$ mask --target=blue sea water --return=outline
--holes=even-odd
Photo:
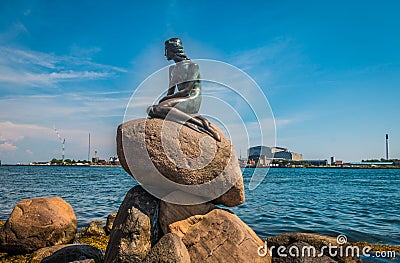
[[[246,202],[241,206],[229,208],[254,229],[259,236],[266,237],[288,232],[312,232],[331,235],[345,234],[350,241],[362,241],[395,245],[400,245],[400,170],[373,169],[282,169],[269,169],[267,175],[259,187],[251,191],[247,188],[253,170],[249,169],[243,170],[246,194]],[[5,166],[0,169],[0,220],[6,220],[17,203],[22,199],[45,196],[60,196],[73,206],[80,226],[88,225],[91,220],[105,219],[108,214],[117,210],[127,191],[137,183],[120,167]],[[257,169],[256,173],[264,173],[268,170]]]

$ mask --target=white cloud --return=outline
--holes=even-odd
[[[276,126],[279,127],[285,126],[291,124],[295,122],[297,120],[289,119],[275,119]]]
[[[275,59],[279,56],[284,52],[288,50],[291,44],[291,40],[287,38],[276,38],[273,42],[266,45],[234,54],[231,56],[230,61],[232,61],[232,64],[244,70],[248,70],[260,65],[262,62]],[[266,73],[269,74],[267,70]]]
[[[111,78],[122,72],[127,72],[122,68],[109,65],[100,64],[92,62],[90,58],[69,56],[58,56],[53,54],[7,47],[5,46],[0,46],[0,82],[12,83],[30,86],[34,86],[51,85],[63,81],[77,81],[99,79]]]
[[[0,122],[0,141],[5,141],[6,143],[17,142],[27,139],[42,140],[53,141],[57,141],[58,139],[53,127],[43,127],[38,125],[32,124],[26,124],[14,123],[10,121],[6,121],[4,122]],[[58,132],[64,137],[73,137],[78,142],[86,142],[87,132],[83,130],[71,129],[63,129]],[[81,137],[85,137],[82,139]]]
[[[0,122],[0,140],[2,141],[11,142],[15,142],[20,141],[27,137],[42,137],[48,135],[49,133],[53,131],[49,128],[41,127],[36,125],[30,124],[18,124],[8,121],[4,121],[6,122]]]
[[[0,145],[0,152],[11,151],[13,151],[18,150],[16,149],[19,148],[14,145],[10,143],[6,142],[1,144]]]

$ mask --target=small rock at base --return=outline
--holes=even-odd
[[[51,263],[68,262],[75,261],[88,260],[92,259],[95,263],[99,263],[103,262],[102,252],[96,248],[86,245],[72,245],[74,246],[69,246],[59,250],[52,255],[42,260],[41,263]]]
[[[146,257],[143,261],[143,263],[150,263],[154,262],[165,263],[189,263],[191,262],[189,253],[185,245],[180,238],[176,235],[172,233],[168,233],[161,238],[158,243],[154,246]]]
[[[111,232],[115,219],[117,215],[117,213],[115,212],[112,213],[107,216],[106,226],[104,228],[107,235],[109,235]]]
[[[102,236],[106,235],[106,233],[103,226],[103,222],[100,220],[94,220],[96,221],[92,221],[88,227],[84,232],[85,235],[94,236]]]

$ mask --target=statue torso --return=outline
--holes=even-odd
[[[192,87],[187,93],[182,95],[179,100],[180,101],[175,107],[186,113],[191,114],[196,114],[199,112],[201,101],[201,86],[200,73],[199,66],[189,60],[187,61],[183,61],[171,66],[169,69],[170,77],[169,75],[170,83],[170,87],[176,86],[179,91],[183,90],[187,87],[192,85]]]

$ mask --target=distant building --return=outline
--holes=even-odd
[[[115,165],[120,165],[120,163],[118,157],[110,157],[108,163],[108,164]]]
[[[296,161],[301,161],[302,159],[302,154],[291,152],[286,148],[278,147],[259,146],[255,146],[248,149],[248,163],[250,164],[254,162],[256,164],[266,166],[270,164],[273,158],[274,159],[280,159]]]
[[[296,161],[301,161],[302,159],[302,154],[286,151],[281,151],[274,154],[274,159],[282,159]]]
[[[99,159],[97,163],[97,164],[102,165],[106,165],[107,163],[107,161],[103,159]]]
[[[49,162],[32,162],[28,164],[31,165],[37,165],[41,166],[46,165],[51,165],[51,163]]]
[[[349,164],[354,167],[377,166],[381,166],[379,167],[386,166],[392,166],[396,163],[392,162],[350,162]]]
[[[301,164],[308,164],[312,166],[328,166],[328,160],[302,160]]]
[[[333,165],[334,164],[336,160],[335,161],[335,156],[332,156],[331,159],[330,164]]]
[[[272,150],[272,148],[271,147],[263,146],[255,146],[248,149],[248,160],[252,159],[250,160],[258,161],[259,158],[263,158],[265,157],[269,159],[273,157]]]
[[[338,160],[333,163],[333,164],[338,166],[339,165],[343,165],[343,161],[342,160]]]

